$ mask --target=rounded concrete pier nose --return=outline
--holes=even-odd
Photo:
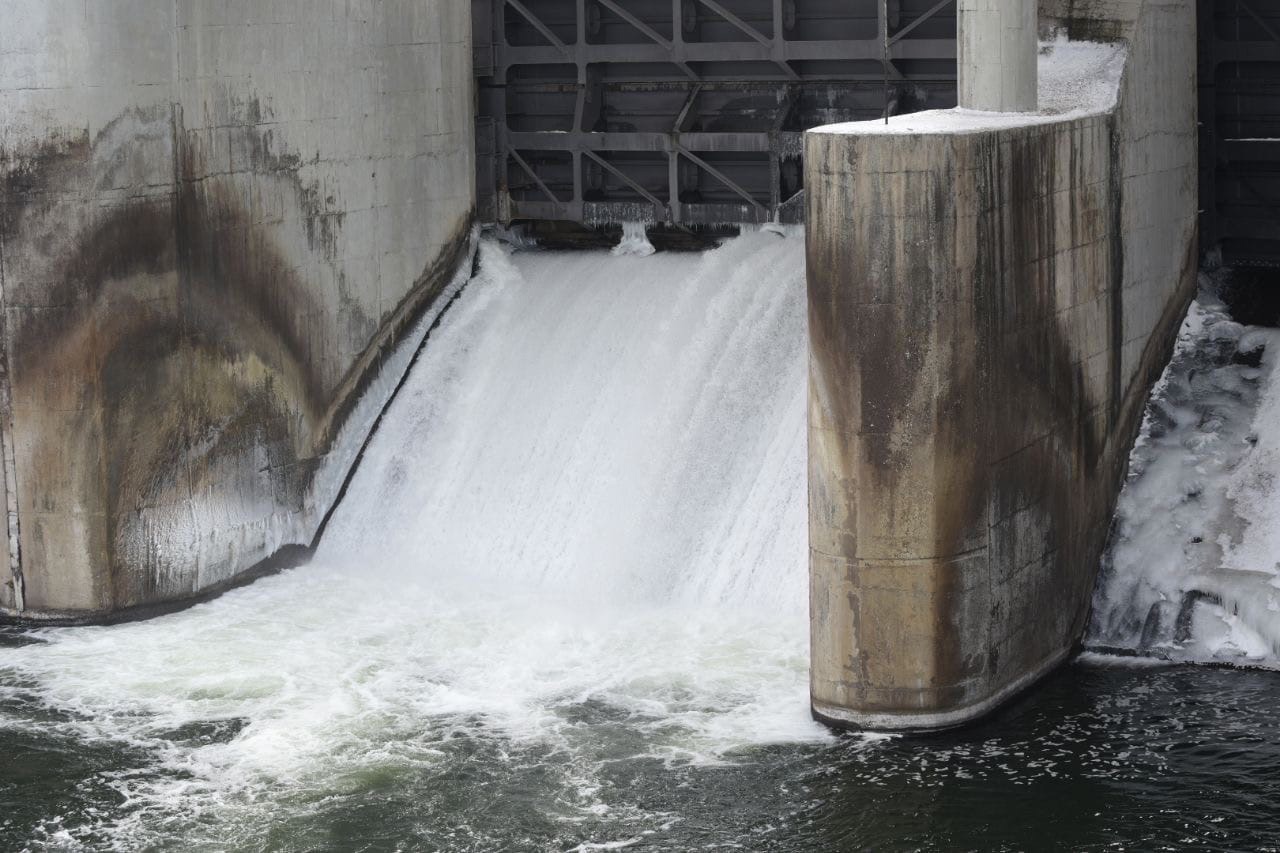
[[[806,134],[807,262],[810,350],[809,414],[811,693],[814,716],[835,726],[897,731],[937,730],[969,722],[994,708],[1065,660],[1083,630],[1097,556],[1103,542],[1110,477],[1093,477],[1116,460],[1105,418],[1113,403],[1107,339],[1089,340],[1083,331],[1108,329],[1106,280],[1089,285],[1090,320],[1059,308],[1080,269],[1106,273],[1113,248],[1108,215],[1109,128],[1101,117],[1022,128],[991,112],[983,122],[955,113],[919,120],[934,130],[899,133],[876,123],[820,128]],[[1059,167],[1075,163],[1080,190],[1047,204]],[[1086,375],[1088,358],[1098,353],[1096,377]],[[1056,256],[1071,261],[1058,268],[1042,261]]]
[[[1064,661],[1081,639],[1111,513],[1149,390],[1166,362],[1196,281],[1195,129],[1194,37],[1186,4],[1142,5],[1141,16],[1126,18],[1127,54],[1094,43],[1048,46],[1040,56],[1047,103],[1035,114],[1021,113],[1020,87],[997,88],[985,109],[935,111],[813,129],[805,134],[806,237],[810,351],[809,422],[811,698],[815,718],[839,727],[897,731],[937,730],[968,723],[996,708]],[[1033,35],[1016,12],[1037,5],[1027,0],[963,0],[962,5],[991,27],[1016,31],[1019,44]]]
[[[996,470],[999,461],[1050,433],[1032,385],[1051,385],[1055,366],[1047,362],[1024,374],[991,327],[1002,319],[1001,293],[1053,293],[1047,283],[1011,280],[1036,271],[1035,260],[1053,252],[1034,244],[1036,234],[1053,239],[1053,228],[997,239],[998,230],[1036,221],[1038,200],[1005,197],[995,160],[1002,150],[998,132],[901,134],[833,128],[808,133],[805,164],[811,178],[807,220],[810,359],[809,457],[810,517],[811,693],[814,716],[835,726],[896,731],[934,730],[959,725],[983,714],[1063,659],[1083,621],[1082,579],[1054,575],[1051,567],[1006,566],[992,535],[992,512],[1009,515],[999,493],[1045,460],[1023,456],[1016,470]],[[1057,140],[1028,137],[1027,167],[1038,168]],[[1037,632],[1034,601],[1064,602]],[[1044,516],[1032,513],[1016,522],[1035,526],[1027,536],[1046,533]],[[1005,246],[1025,246],[1026,257],[1001,257]],[[1104,170],[1106,148],[1090,137]],[[1052,309],[1045,305],[1039,323],[1051,321]],[[1027,550],[1045,547],[1028,537]]]

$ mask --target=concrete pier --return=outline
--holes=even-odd
[[[6,0],[0,34],[0,429],[6,533],[0,553],[0,616],[27,621],[103,619],[189,600],[305,554],[379,410],[440,295],[469,270],[474,194],[470,6],[468,0],[280,3]]]
[[[1089,33],[1112,32],[1111,46],[1054,41],[1040,58],[1041,109],[1032,115],[943,111],[817,129],[806,134],[808,274],[811,360],[809,425],[812,703],[815,716],[836,726],[920,731],[958,725],[991,711],[1067,658],[1084,630],[1100,551],[1148,391],[1164,365],[1196,281],[1196,158],[1194,9],[1176,0],[1090,3]],[[1000,100],[969,101],[999,110],[1024,105],[1020,91],[1001,87]]]
[[[999,112],[1033,112],[1037,109],[1038,88],[1037,83],[1038,9],[1034,0],[959,0],[957,36],[959,106],[966,109]]]

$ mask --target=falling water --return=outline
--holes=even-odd
[[[138,765],[110,779],[131,806],[110,819],[78,814],[47,826],[51,839],[99,834],[127,847],[179,834],[215,846],[232,830],[243,843],[380,777],[459,773],[457,750],[498,753],[543,778],[546,810],[569,822],[602,816],[596,763],[637,754],[679,764],[717,763],[746,745],[828,737],[808,716],[805,557],[805,336],[802,235],[755,234],[706,254],[611,258],[606,252],[510,254],[495,242],[482,246],[481,270],[435,332],[366,454],[312,564],[174,616],[115,628],[48,632],[42,642],[0,651],[8,700],[38,704],[49,717],[12,715],[7,726],[55,727],[70,738],[113,742],[138,753]],[[462,809],[453,845],[485,848],[491,828]]]
[[[172,616],[124,626],[43,631],[0,642],[0,847],[11,849],[588,851],[617,849],[765,851],[1162,848],[1264,849],[1275,845],[1280,785],[1271,769],[1280,761],[1279,687],[1272,674],[1154,665],[1148,661],[1087,654],[1002,714],[973,728],[925,739],[834,738],[808,718],[805,583],[805,331],[802,238],[757,232],[700,255],[518,252],[485,244],[481,272],[442,319],[371,444],[313,562]],[[1259,333],[1232,325],[1213,302],[1201,302],[1151,414],[1120,511],[1120,535],[1099,601],[1099,638],[1140,649],[1148,615],[1201,590],[1189,636],[1206,639],[1205,623],[1262,625],[1226,581],[1253,566],[1252,599],[1266,609],[1271,572],[1251,555],[1280,553],[1266,537],[1280,392],[1271,380],[1273,347],[1253,366]],[[1171,627],[1160,615],[1147,645],[1181,646]],[[1222,559],[1189,561],[1197,545],[1221,535]],[[1211,654],[1255,653],[1238,631]]]

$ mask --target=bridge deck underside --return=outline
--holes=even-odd
[[[567,220],[593,225],[629,221],[685,225],[799,221],[804,214],[800,135],[810,126],[955,105],[955,0],[475,0],[475,71],[480,85],[477,142],[479,214],[484,221]]]

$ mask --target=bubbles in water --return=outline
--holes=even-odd
[[[482,766],[491,786],[508,770],[544,812],[571,821],[600,813],[601,769],[624,757],[684,766],[733,762],[736,750],[752,744],[829,738],[807,715],[804,240],[760,233],[705,254],[610,258],[606,253],[511,253],[493,242],[482,247],[481,273],[445,317],[372,442],[313,564],[169,617],[125,626],[43,632],[45,642],[0,650],[4,726],[111,744],[133,756],[110,780],[126,805],[110,816],[84,814],[56,831],[130,848],[178,837],[194,847],[258,838],[278,824],[362,791],[440,776],[440,792],[468,790],[465,767]],[[456,805],[457,820],[482,821],[466,803]]]

